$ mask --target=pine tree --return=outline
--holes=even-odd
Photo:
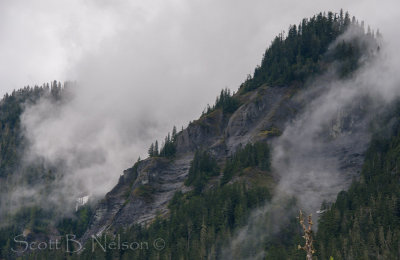
[[[205,222],[204,218],[203,216],[202,225],[201,223],[200,238],[200,255],[201,259],[205,259],[203,258],[205,257],[207,248],[206,249],[207,233],[207,226]]]
[[[176,126],[174,126],[172,132],[172,141],[175,142],[176,141],[177,131]]]
[[[158,142],[156,139],[154,147],[154,156],[159,156],[159,153]]]
[[[155,156],[154,155],[154,145],[153,142],[150,146],[150,148],[148,150],[148,155],[151,157]]]

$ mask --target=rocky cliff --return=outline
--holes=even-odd
[[[184,184],[195,151],[200,149],[210,151],[222,165],[225,159],[233,154],[237,148],[250,142],[265,141],[270,142],[282,134],[289,123],[301,112],[312,97],[308,95],[303,95],[304,90],[299,91],[299,86],[271,87],[265,85],[257,89],[243,94],[234,94],[240,101],[240,106],[234,113],[225,113],[220,109],[215,110],[190,123],[188,127],[177,134],[176,145],[177,151],[174,158],[151,157],[139,162],[133,167],[125,171],[118,183],[105,197],[98,205],[88,230],[83,237],[84,241],[92,235],[99,235],[106,231],[110,232],[136,224],[144,224],[149,223],[158,215],[168,214],[168,203],[177,191],[185,192],[189,190]],[[365,135],[363,141],[357,145],[345,142],[340,137],[343,131],[349,140],[348,133],[355,129],[355,124],[351,124],[349,116],[354,114],[354,109],[339,110],[336,116],[326,130],[325,135],[330,144],[324,149],[325,157],[340,153],[339,163],[340,167],[348,172],[348,182],[358,172],[363,159],[363,155],[369,136]],[[280,178],[279,174],[275,174],[276,178]]]
[[[151,157],[139,162],[136,166],[125,171],[118,183],[105,197],[98,205],[88,230],[83,237],[83,241],[93,235],[98,235],[107,230],[114,230],[134,224],[144,224],[150,222],[155,216],[168,214],[167,204],[176,191],[186,192],[189,188],[184,185],[184,181],[187,176],[189,167],[195,151],[199,149],[209,150],[222,164],[226,157],[231,155],[237,148],[250,142],[270,139],[279,135],[282,131],[286,122],[294,116],[297,110],[296,100],[291,98],[296,89],[292,86],[276,88],[265,86],[240,96],[236,93],[242,105],[232,114],[223,113],[221,109],[217,109],[193,122],[185,129],[178,133],[176,144],[177,152],[173,159],[157,157]]]

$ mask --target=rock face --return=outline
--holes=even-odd
[[[250,142],[266,140],[273,140],[284,132],[286,126],[305,106],[308,100],[298,93],[296,86],[272,87],[262,86],[256,90],[238,96],[242,105],[232,114],[225,114],[220,110],[216,110],[191,123],[187,128],[178,133],[176,141],[177,152],[173,159],[154,157],[142,161],[132,168],[126,170],[115,187],[98,204],[88,230],[81,240],[87,240],[92,235],[99,235],[106,231],[110,232],[136,224],[145,224],[150,222],[158,215],[168,214],[168,203],[177,191],[185,192],[189,190],[184,184],[195,151],[199,149],[208,149],[221,163],[237,149],[237,148]],[[356,172],[362,162],[365,145],[361,145],[350,147],[333,142],[334,148],[331,153],[341,153],[340,166],[347,171]],[[346,118],[346,111],[339,111],[337,117],[326,132],[327,138],[335,138],[345,131],[350,131],[355,118]]]
[[[158,214],[164,215],[168,212],[167,204],[176,191],[186,192],[189,188],[184,185],[194,153],[197,149],[206,149],[213,153],[219,160],[223,160],[232,153],[240,146],[250,142],[270,138],[279,134],[288,118],[292,118],[296,110],[290,97],[294,87],[284,87],[278,88],[262,87],[257,90],[246,94],[241,100],[242,105],[231,115],[225,115],[221,110],[217,110],[193,122],[177,135],[177,153],[173,159],[159,158],[149,158],[140,162],[136,167],[126,170],[116,186],[105,197],[98,205],[88,230],[82,239],[86,240],[92,235],[99,235],[106,231],[110,231],[136,224],[144,224],[150,222]],[[146,189],[148,194],[143,194],[142,189]]]
[[[183,184],[188,172],[189,166],[192,159],[192,154],[186,154],[172,161],[164,158],[150,158],[141,162],[135,167],[126,170],[116,186],[106,196],[99,204],[97,208],[89,230],[83,235],[83,240],[89,239],[91,235],[99,235],[106,231],[125,227],[135,223],[138,224],[145,224],[153,219],[158,214],[165,214],[167,210],[167,204],[177,190],[185,191],[187,189]],[[141,194],[139,191],[144,187],[149,189],[151,194]]]
[[[230,151],[235,151],[238,146],[247,144],[250,141],[256,141],[270,137],[279,135],[284,128],[285,124],[289,118],[293,118],[297,109],[298,105],[291,97],[292,93],[294,93],[294,88],[286,87],[275,88],[265,87],[261,87],[257,91],[249,93],[247,98],[249,100],[239,108],[231,117],[229,121],[225,132],[227,149]]]

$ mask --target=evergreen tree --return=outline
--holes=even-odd
[[[153,157],[154,155],[154,145],[152,142],[148,150],[148,153],[149,157]]]
[[[323,72],[328,65],[334,61],[348,67],[348,62],[352,63],[361,59],[360,50],[364,50],[369,47],[364,44],[366,37],[372,35],[371,30],[368,30],[367,35],[364,35],[364,22],[360,26],[356,20],[351,21],[349,13],[345,13],[341,10],[339,16],[329,11],[327,15],[321,13],[309,19],[305,19],[297,26],[293,25],[289,27],[287,36],[280,34],[274,39],[264,55],[260,66],[255,69],[252,77],[248,77],[246,81],[241,85],[240,90],[241,93],[258,88],[264,84],[272,86],[277,86],[286,85],[292,83],[302,83],[310,77],[316,74]],[[327,54],[328,48],[339,35],[346,31],[351,24],[358,32],[358,39],[354,42],[352,47],[356,50],[344,56],[340,59],[330,59]],[[355,66],[345,69],[347,73],[341,73],[341,76],[346,76],[357,68]]]
[[[175,142],[176,140],[177,135],[177,131],[176,126],[174,126],[172,132],[172,141]]]
[[[158,142],[156,139],[154,147],[154,156],[159,156],[159,153]]]
[[[185,185],[189,186],[190,185],[194,186],[197,193],[201,192],[207,183],[207,182],[210,177],[218,175],[218,166],[215,158],[205,151],[197,151],[195,154],[190,166],[187,180],[185,181]]]

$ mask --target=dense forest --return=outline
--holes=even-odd
[[[274,39],[270,46],[266,51],[262,60],[261,65],[256,68],[253,75],[249,75],[247,79],[240,87],[240,91],[244,92],[255,89],[264,84],[274,86],[285,85],[293,83],[301,84],[315,75],[320,74],[326,70],[333,61],[340,63],[338,69],[342,77],[349,76],[359,65],[358,63],[362,54],[375,36],[369,27],[365,35],[364,22],[359,23],[354,16],[351,19],[349,13],[345,13],[341,10],[339,15],[330,12],[326,15],[321,13],[309,19],[304,19],[298,26],[294,25],[290,26],[286,35],[282,33]],[[349,42],[343,40],[338,43],[333,50],[330,48],[337,38],[347,30],[350,26],[354,29],[358,31],[359,38]],[[381,37],[378,30],[375,37]]]
[[[342,191],[337,197],[336,201],[321,217],[317,235],[318,255],[320,259],[328,259],[328,256],[332,256],[336,259],[399,259],[400,225],[400,184],[399,179],[400,173],[398,168],[400,156],[400,107],[398,103],[392,112],[379,121],[380,128],[375,134],[367,152],[360,180],[352,184],[348,191]]]
[[[18,210],[10,211],[6,210],[16,206],[8,196],[8,193],[13,191],[18,185],[22,184],[32,186],[39,184],[43,189],[40,193],[45,194],[49,192],[47,188],[56,178],[56,167],[51,165],[45,165],[41,159],[34,162],[23,163],[24,149],[26,149],[27,141],[23,134],[20,117],[25,106],[34,104],[43,97],[51,102],[56,103],[61,103],[70,97],[70,89],[75,87],[75,83],[67,82],[62,85],[60,82],[53,81],[50,85],[47,83],[41,86],[27,87],[11,93],[4,96],[0,103],[0,136],[1,140],[0,149],[1,153],[0,168],[0,194],[2,197],[0,201],[0,244],[0,258],[13,259],[16,255],[10,250],[13,242],[12,238],[20,234],[24,231],[31,233],[32,239],[37,235],[41,235],[49,233],[51,229],[57,228],[61,234],[71,233],[82,234],[86,229],[91,213],[89,206],[80,208],[72,217],[64,218],[58,223],[53,223],[57,216],[57,212],[53,212],[48,209],[44,209],[37,205],[33,198],[25,198],[18,207]],[[43,183],[47,185],[42,186]]]
[[[206,257],[217,259],[221,256],[222,250],[231,237],[235,229],[244,225],[251,210],[262,205],[271,198],[270,189],[263,183],[259,181],[251,183],[246,182],[240,179],[233,183],[215,188],[207,182],[212,178],[217,178],[219,171],[218,166],[212,155],[204,151],[198,151],[192,161],[186,185],[193,185],[194,189],[187,193],[177,192],[169,204],[170,211],[167,218],[161,216],[156,219],[147,227],[136,225],[125,231],[120,230],[119,237],[105,236],[99,238],[101,244],[122,241],[144,241],[150,244],[147,250],[108,250],[104,251],[96,242],[94,252],[90,250],[84,251],[80,257],[90,259],[95,255],[95,259],[112,259],[116,258],[127,259],[171,259],[202,259]],[[261,178],[268,179],[269,173],[266,169],[266,165],[254,163],[254,158],[269,162],[269,151],[266,144],[257,143],[253,145],[247,145],[245,149],[240,151],[238,156],[234,156],[232,164],[240,164],[245,163],[254,167],[253,171],[260,170]],[[56,251],[41,252],[40,256],[61,259],[67,255],[60,250]],[[162,237],[166,249],[158,250],[153,247],[152,243]],[[37,255],[32,255],[28,259],[35,259]],[[87,247],[91,247],[93,242],[89,242]],[[72,255],[72,259],[78,256]]]
[[[120,241],[147,241],[149,245],[147,250],[109,250],[105,252],[98,243],[91,251],[91,245],[79,255],[65,252],[65,250],[37,252],[22,258],[27,259],[221,259],[229,241],[240,228],[244,226],[252,211],[271,200],[275,183],[271,167],[271,148],[266,140],[241,146],[223,161],[218,161],[210,150],[199,149],[195,152],[184,184],[188,191],[176,193],[168,205],[169,211],[167,215],[160,215],[148,225],[136,225],[117,231],[118,235],[108,234],[98,238],[102,244]],[[321,217],[315,243],[319,259],[374,259],[395,259],[399,256],[400,222],[400,190],[397,178],[397,162],[400,139],[400,110],[394,110],[381,124],[390,127],[391,131],[379,130],[370,145],[360,180],[353,183],[350,189],[339,194],[335,203],[325,206],[325,211]],[[227,89],[222,90],[213,106],[208,106],[201,116],[206,116],[219,109],[227,118],[240,107],[241,101],[247,93],[265,85],[276,87],[290,84],[303,87],[312,77],[323,73],[334,63],[340,77],[347,78],[361,65],[360,61],[365,49],[379,50],[377,42],[373,46],[367,45],[376,37],[368,27],[365,33],[364,24],[340,10],[340,14],[319,14],[296,25],[290,26],[287,35],[283,33],[276,37],[266,51],[261,63],[240,87],[237,93],[232,93]],[[33,103],[45,96],[57,102],[61,100],[66,88],[56,82],[39,87],[26,88],[5,96],[0,104],[1,145],[0,180],[4,180],[18,168],[25,141],[20,128],[20,116],[26,103]],[[38,207],[27,207],[15,214],[4,217],[14,224],[0,228],[0,258],[15,259],[15,254],[10,250],[16,246],[11,239],[27,228],[34,234],[46,234],[53,226],[59,234],[75,234],[79,237],[84,233],[93,214],[92,206],[88,205],[76,211],[73,216],[52,223],[53,214]],[[301,229],[294,215],[292,220],[283,226],[279,232],[263,241],[263,248],[266,253],[265,259],[305,259],[305,254],[296,247],[302,242]],[[162,157],[169,160],[175,160],[178,133],[175,126],[160,145],[158,141],[151,144],[148,150],[149,157]],[[51,182],[55,177],[51,171],[39,164],[31,166],[28,174],[24,175],[27,182],[46,178]],[[335,42],[351,26],[358,31],[358,37],[350,41]],[[163,249],[158,251],[151,243],[162,237]],[[291,197],[283,208],[296,208],[296,199]],[[143,188],[137,192],[151,195],[152,190]],[[136,172],[140,158],[133,168]],[[246,256],[255,257],[250,251]]]

